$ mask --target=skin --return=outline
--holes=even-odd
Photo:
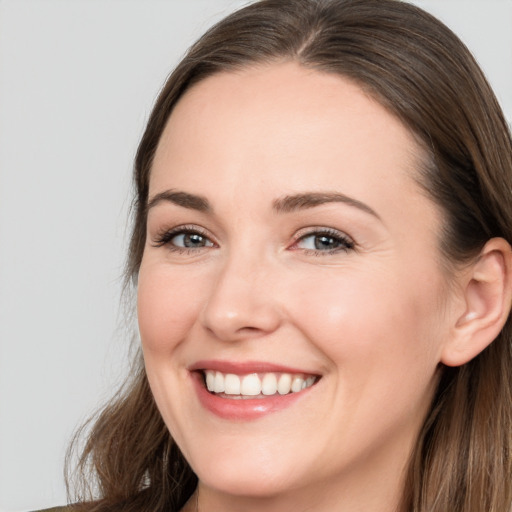
[[[200,511],[285,511],[394,512],[401,493],[404,469],[436,387],[439,362],[453,332],[451,319],[460,302],[442,269],[438,235],[443,216],[412,178],[424,154],[412,135],[396,118],[347,79],[302,68],[294,63],[281,63],[215,75],[197,84],[179,101],[161,137],[152,169],[149,199],[170,189],[206,198],[212,210],[201,211],[162,200],[149,209],[147,238],[138,281],[138,316],[147,374],[158,407],[170,431],[199,478],[199,507]],[[321,377],[318,383],[288,408],[251,421],[230,421],[213,415],[199,404],[189,369],[197,360],[218,359],[238,362],[263,361],[295,367]],[[290,211],[275,211],[274,203],[285,196],[312,192],[342,194],[371,208],[337,201]],[[199,230],[205,246],[182,250],[179,235],[159,245],[162,233],[183,225]],[[315,233],[327,228],[349,239],[354,247],[312,251]]]

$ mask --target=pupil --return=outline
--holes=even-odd
[[[336,239],[333,237],[322,235],[324,236],[317,236],[315,239],[315,248],[320,250],[323,249],[331,249],[336,248],[338,244],[337,243]]]
[[[189,234],[185,235],[184,240],[184,245],[187,247],[195,247],[202,246],[204,245],[204,241],[203,236],[196,234],[191,233],[193,234]]]

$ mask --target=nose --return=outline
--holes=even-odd
[[[282,320],[282,312],[275,294],[273,284],[275,273],[271,270],[272,265],[253,255],[249,256],[238,255],[228,258],[220,267],[214,280],[202,313],[202,325],[218,339],[225,341],[233,341],[270,334],[278,328]]]

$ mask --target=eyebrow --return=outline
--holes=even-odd
[[[273,208],[279,213],[286,213],[304,209],[312,208],[318,206],[329,203],[343,203],[361,210],[381,220],[377,212],[367,205],[360,201],[340,193],[330,193],[332,192],[318,193],[314,192],[312,193],[303,193],[292,195],[288,195],[278,199],[273,202]]]
[[[326,192],[321,193],[315,192],[310,192],[284,196],[273,201],[273,209],[278,213],[288,213],[300,210],[311,208],[325,204],[340,202],[359,209],[375,217],[380,220],[380,216],[370,207],[364,203],[360,201],[340,193]],[[181,191],[167,190],[153,196],[147,203],[146,212],[162,202],[170,202],[182,207],[195,210],[206,213],[212,212],[213,210],[209,202],[205,197]]]
[[[167,190],[153,196],[148,202],[146,207],[146,211],[149,211],[150,209],[163,202],[169,202],[185,208],[196,210],[202,212],[208,212],[212,211],[211,205],[205,197],[180,191],[171,190]]]

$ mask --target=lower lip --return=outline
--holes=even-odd
[[[210,412],[221,418],[231,420],[242,420],[244,421],[258,419],[268,414],[282,410],[290,406],[309,393],[313,386],[305,389],[299,392],[282,395],[276,394],[264,398],[244,399],[232,399],[221,397],[208,391],[205,386],[202,374],[194,371],[191,375],[201,405]]]

